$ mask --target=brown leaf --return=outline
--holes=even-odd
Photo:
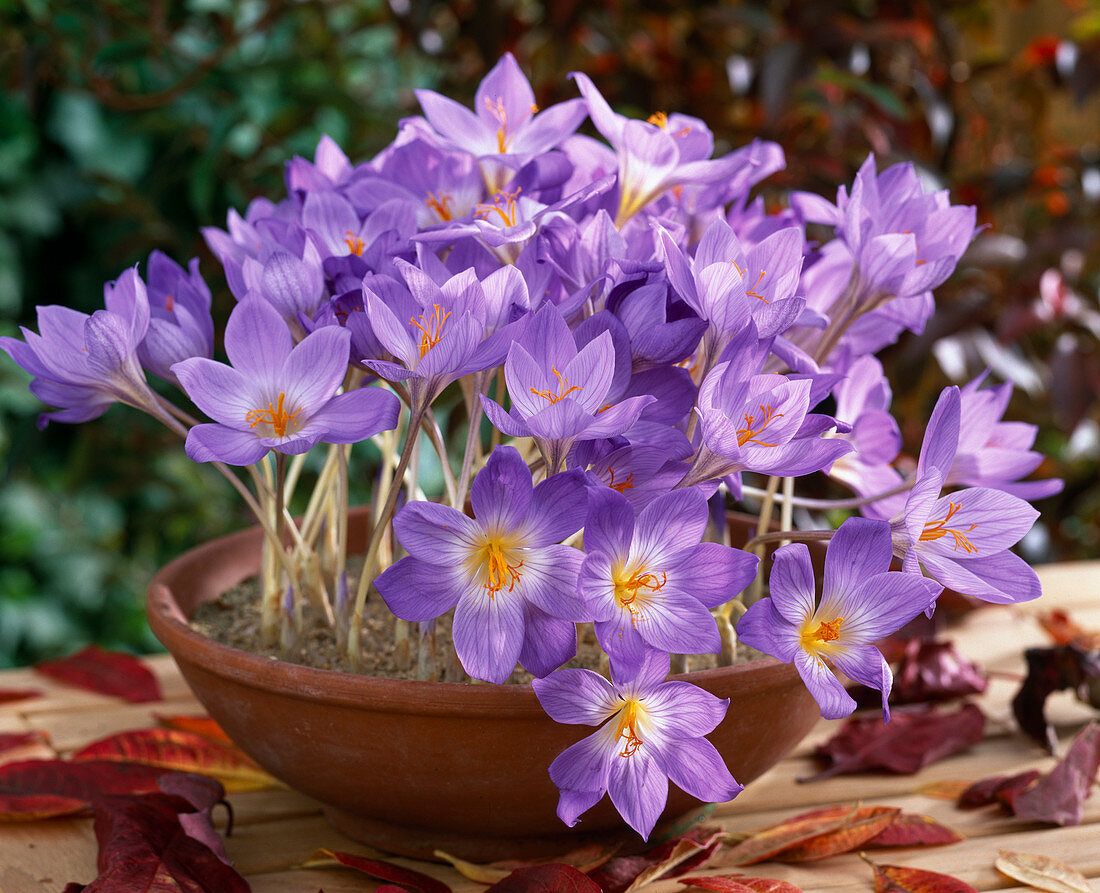
[[[47,676],[72,685],[102,694],[117,696],[134,703],[139,703],[163,700],[159,684],[153,673],[138,659],[131,654],[107,651],[96,645],[90,645],[80,651],[61,659],[36,664],[33,669]]]
[[[356,855],[328,849],[318,849],[299,867],[306,868],[338,865],[355,869],[373,878],[393,883],[417,893],[452,893],[451,888],[441,881],[423,873],[387,862]]]
[[[859,807],[842,827],[790,846],[771,857],[774,861],[789,862],[804,862],[820,860],[831,856],[854,851],[880,834],[896,820],[900,813],[900,809],[887,807]]]
[[[1075,737],[1066,754],[1049,773],[1041,777],[1012,801],[1012,810],[1019,818],[1047,822],[1063,826],[1080,824],[1083,813],[1083,802],[1090,794],[1100,768],[1100,726],[1093,721]]]
[[[883,770],[900,774],[913,774],[932,762],[965,749],[981,741],[984,734],[984,717],[976,705],[966,704],[954,713],[943,713],[933,708],[894,712],[891,722],[884,724],[878,715],[850,718],[839,733],[816,749],[816,756],[829,762],[826,769],[814,776],[798,781],[813,781],[841,774],[875,770]]]
[[[591,845],[570,852],[560,857],[534,860],[508,860],[482,864],[466,861],[440,850],[433,851],[435,856],[448,862],[463,876],[480,883],[492,884],[502,880],[518,868],[534,867],[552,862],[571,866],[586,874],[603,864],[614,855],[615,850],[597,845]]]
[[[163,727],[192,733],[229,746],[236,746],[216,722],[208,716],[174,715],[165,715],[154,713],[153,716]]]
[[[1053,893],[1091,893],[1091,887],[1087,878],[1074,869],[1054,859],[1040,855],[1034,855],[999,849],[999,856],[993,864],[996,869],[1007,876],[1030,886]]]
[[[999,775],[977,781],[970,785],[961,792],[956,805],[963,809],[975,808],[999,802],[1009,811],[1012,811],[1012,804],[1016,796],[1031,785],[1042,773],[1038,770],[1029,770],[1010,776]]]
[[[852,804],[827,807],[800,814],[784,821],[757,831],[721,855],[720,862],[724,865],[747,865],[766,860],[790,847],[799,845],[818,836],[840,830],[859,815],[859,807]]]
[[[1087,651],[1100,649],[1100,631],[1088,630],[1082,627],[1073,620],[1067,611],[1059,608],[1037,614],[1037,619],[1054,644],[1059,645],[1074,644]]]
[[[803,893],[802,889],[788,882],[768,878],[748,877],[741,875],[727,874],[729,875],[704,876],[681,878],[679,883],[719,893]]]
[[[0,704],[8,703],[42,696],[42,691],[37,689],[0,689]]]
[[[89,744],[73,755],[73,761],[96,760],[109,760],[153,766],[208,775],[218,779],[232,792],[259,790],[279,784],[236,747],[223,745],[193,733],[168,729],[141,729],[117,734]]]
[[[922,845],[942,845],[962,841],[963,837],[951,829],[924,815],[908,813],[901,813],[884,830],[863,845],[867,848],[904,847]]]
[[[1013,713],[1022,731],[1034,740],[1053,752],[1056,737],[1047,724],[1044,713],[1045,701],[1052,692],[1068,689],[1078,689],[1100,678],[1100,651],[1089,651],[1072,644],[1045,648],[1026,649],[1027,675],[1012,702]]]
[[[720,845],[726,834],[719,828],[699,827],[673,838],[640,855],[611,858],[588,874],[605,893],[624,893],[663,877],[674,877],[699,867],[709,859]]]
[[[77,763],[59,760],[28,760],[0,765],[0,821],[23,821],[82,813],[90,808],[92,800],[98,795],[154,792],[158,790],[158,779],[166,773],[163,768],[106,761],[92,761]]]
[[[979,893],[974,887],[950,876],[921,869],[889,865],[879,865],[864,857],[862,858],[874,869],[875,893]]]
[[[518,868],[488,889],[485,893],[601,893],[601,889],[589,876],[572,866],[559,863],[549,863],[541,865]]]
[[[97,866],[101,875],[84,889],[84,893],[212,893],[249,893],[250,887],[247,881],[203,842],[190,834],[180,822],[180,815],[196,813],[195,806],[183,797],[165,793],[152,793],[143,795],[109,795],[95,799],[95,832],[99,847]]]
[[[915,638],[909,640],[894,675],[894,681],[890,697],[891,701],[900,704],[946,700],[984,692],[989,682],[980,668],[957,653],[951,641],[941,641],[925,638]]]

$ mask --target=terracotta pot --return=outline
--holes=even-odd
[[[555,815],[558,792],[546,773],[548,765],[561,750],[593,731],[592,727],[559,725],[544,715],[530,687],[420,682],[353,675],[281,662],[222,645],[191,630],[186,620],[198,606],[259,571],[261,535],[256,527],[198,546],[167,565],[154,578],[148,591],[148,614],[153,631],[170,651],[199,700],[236,743],[274,776],[321,802],[331,823],[351,837],[395,853],[430,859],[437,848],[474,861],[552,855],[610,836],[639,843],[605,798],[570,830]],[[691,673],[683,677],[731,702],[725,721],[709,736],[740,783],[750,783],[788,753],[815,724],[819,711],[792,667],[769,658],[743,665]],[[701,806],[696,800],[670,784],[665,826]],[[352,515],[352,543],[365,540],[364,513]]]

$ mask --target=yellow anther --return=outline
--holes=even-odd
[[[450,316],[450,311],[444,311],[440,305],[435,304],[431,318],[426,314],[410,319],[410,323],[422,333],[419,342],[419,354],[422,359],[430,349],[440,342],[442,335],[442,331],[445,321]]]
[[[945,518],[938,522],[927,521],[919,538],[920,541],[932,541],[937,540],[949,534],[954,538],[953,550],[958,552],[961,548],[965,553],[976,553],[978,550],[965,535],[977,527],[977,523],[971,523],[965,530],[945,527],[951,518],[961,509],[962,505],[949,502],[949,507]]]
[[[250,428],[255,428],[261,424],[271,424],[275,436],[281,437],[285,436],[289,424],[297,425],[296,417],[301,411],[301,407],[289,413],[284,409],[285,392],[279,392],[277,399],[277,405],[270,402],[266,408],[248,411],[245,416]]]
[[[768,443],[757,440],[758,435],[765,430],[774,419],[783,417],[783,413],[776,413],[773,407],[760,405],[759,409],[763,414],[763,418],[760,424],[756,427],[756,415],[745,413],[743,417],[745,428],[737,429],[738,443],[740,447],[748,443],[753,443],[759,446],[768,447],[775,447],[777,443]]]
[[[549,390],[544,391],[540,391],[534,388],[529,388],[530,392],[549,401],[551,405],[556,403],[573,392],[583,390],[583,386],[570,385],[568,380],[553,366],[551,372],[557,378],[559,385],[558,393],[556,394]]]

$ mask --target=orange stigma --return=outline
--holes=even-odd
[[[425,205],[432,210],[440,217],[441,221],[451,221],[455,215],[451,206],[453,199],[451,195],[442,189],[439,193],[428,193],[424,201]]]
[[[170,293],[165,296],[165,309],[169,312],[174,312],[174,298]]]
[[[611,479],[609,485],[610,488],[615,490],[620,493],[624,493],[626,489],[634,489],[634,474],[630,473],[627,478],[616,484],[614,470],[609,468],[608,471]]]
[[[759,434],[765,430],[774,419],[783,417],[783,413],[775,413],[773,407],[760,405],[759,409],[763,414],[763,418],[758,427],[753,427],[756,423],[756,415],[746,413],[743,415],[745,427],[737,430],[738,440],[738,445],[743,446],[748,443],[753,443],[760,446],[769,447],[776,447],[776,443],[766,443],[756,439]]]
[[[522,189],[518,188],[512,193],[497,192],[494,196],[492,204],[484,203],[476,205],[475,217],[487,220],[492,213],[499,215],[504,227],[514,227],[517,223],[517,213],[516,202]]]
[[[483,562],[487,567],[487,574],[484,587],[489,594],[491,599],[495,599],[495,595],[506,587],[509,592],[513,590],[521,575],[520,570],[524,564],[521,558],[516,564],[509,564],[507,559],[499,543],[494,540],[487,543],[483,548]]]
[[[274,431],[274,435],[278,437],[284,437],[289,424],[297,425],[296,417],[301,411],[300,407],[292,412],[287,412],[284,408],[285,392],[279,392],[277,399],[277,405],[271,403],[264,409],[251,410],[246,414],[245,418],[251,428],[255,428],[261,424],[270,424]]]
[[[639,567],[629,578],[623,580],[617,574],[613,576],[615,598],[619,605],[626,608],[630,613],[632,625],[636,627],[638,622],[646,619],[643,612],[649,598],[652,594],[660,591],[667,581],[667,575],[662,571],[659,580],[656,574],[647,573],[644,565]]]
[[[349,230],[345,232],[344,240],[348,247],[350,253],[356,256],[361,256],[365,247],[363,240]]]
[[[815,626],[803,629],[800,636],[801,644],[804,650],[812,654],[821,646],[836,641],[840,638],[840,628],[844,621],[843,617],[837,616],[832,621],[822,622]]]
[[[410,319],[410,323],[422,333],[419,342],[419,354],[422,359],[430,349],[438,344],[442,337],[443,326],[450,313],[449,311],[444,311],[440,305],[435,304],[430,318],[425,314]]]
[[[508,128],[507,115],[503,103],[502,98],[498,97],[495,101],[485,98],[485,107],[500,125],[497,132],[498,153],[503,154],[507,153],[510,140],[508,133]]]
[[[977,527],[978,523],[972,523],[964,530],[949,528],[945,526],[950,520],[961,508],[961,504],[949,503],[949,507],[946,517],[938,522],[927,522],[919,538],[920,541],[930,541],[937,540],[949,534],[954,538],[953,551],[962,550],[967,553],[976,553],[978,550],[965,535]]]
[[[766,275],[766,271],[762,270],[757,280],[752,287],[745,292],[747,296],[755,297],[767,304],[771,302],[755,291],[761,282]],[[741,269],[735,260],[731,261],[743,280],[749,268]]]
[[[629,757],[634,755],[643,742],[638,735],[636,727],[640,706],[637,700],[631,699],[626,701],[619,714],[616,736],[616,740],[623,739],[623,748],[618,754],[622,757]]]
[[[558,371],[556,367],[552,367],[552,373],[557,378],[559,385],[559,393],[555,394],[551,390],[541,391],[534,388],[530,388],[531,393],[548,400],[550,404],[554,404],[573,392],[583,390],[583,386],[571,386],[568,381]]]

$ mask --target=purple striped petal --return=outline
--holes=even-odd
[[[433,619],[454,607],[466,590],[463,579],[455,573],[448,573],[448,569],[411,557],[405,557],[394,564],[375,579],[374,585],[393,614],[407,621],[421,622]]]
[[[608,780],[608,792],[617,810],[627,823],[644,838],[648,837],[667,802],[668,779],[644,743],[629,757],[613,757]]]
[[[524,619],[525,633],[518,660],[521,665],[536,677],[543,677],[553,672],[577,654],[577,631],[574,623],[548,615],[529,603],[524,606]]]
[[[532,497],[532,478],[530,469],[513,446],[498,446],[491,454],[484,468],[475,476],[471,488],[471,503],[474,515],[482,527],[493,535],[505,535],[518,530],[527,514]],[[525,539],[524,545],[533,545]]]
[[[460,599],[455,609],[452,634],[456,653],[466,671],[474,678],[502,685],[514,670],[522,649],[525,635],[523,601],[504,592],[493,598],[482,589]]]
[[[430,502],[414,501],[405,505],[397,514],[394,521],[394,530],[401,544],[410,555],[431,563],[460,567],[481,548],[484,538],[483,529],[472,520],[453,508]]]
[[[621,702],[609,680],[588,669],[566,668],[539,679],[532,680],[532,686],[543,710],[556,722],[570,724],[600,725],[616,712]]]
[[[793,543],[782,547],[775,552],[773,565],[769,579],[770,594],[777,613],[791,624],[800,624],[813,615],[816,602],[816,587],[815,576],[807,545],[801,543]]]
[[[794,663],[805,685],[818,704],[823,717],[827,719],[838,719],[849,715],[855,710],[856,702],[848,695],[843,686],[823,661],[810,655],[806,651],[799,650],[795,657]]]
[[[660,729],[662,737],[681,738],[697,738],[712,732],[726,715],[729,699],[722,699],[688,682],[673,680],[659,684],[644,700],[645,710],[651,715],[653,724]]]
[[[591,619],[589,610],[578,592],[578,578],[584,555],[578,548],[562,545],[550,545],[542,548],[525,551],[518,592],[531,603],[551,616],[575,622],[585,622]]]
[[[554,784],[564,791],[599,791],[601,797],[608,785],[611,761],[616,755],[615,724],[612,722],[562,751],[549,766],[549,775]]]
[[[254,434],[218,424],[201,424],[192,427],[188,432],[185,444],[185,452],[193,461],[200,462],[220,461],[228,464],[240,466],[250,465],[260,460],[268,451],[268,447],[264,446]]]
[[[888,700],[892,685],[892,673],[883,655],[871,645],[860,645],[842,650],[830,658],[836,668],[856,682],[881,691],[882,706],[885,722],[889,722],[890,714]]]
[[[842,597],[856,588],[868,576],[884,573],[889,569],[892,556],[892,543],[889,523],[861,518],[848,518],[832,536],[825,559],[822,590],[823,600]]]
[[[687,793],[704,802],[722,803],[730,801],[743,790],[743,786],[734,779],[721,756],[710,742],[702,738],[690,738],[683,740],[678,740],[656,751],[655,756],[658,765],[671,781]]]
[[[273,383],[274,371],[281,368],[291,352],[293,345],[292,337],[282,316],[270,303],[257,296],[240,301],[231,313],[226,328],[224,340],[226,352],[233,367],[253,383],[254,388],[261,390]]]
[[[746,612],[738,621],[736,630],[739,641],[766,654],[770,655],[785,663],[792,662],[800,649],[799,638],[795,627],[779,614],[774,605],[774,598],[764,598],[750,606]]]

